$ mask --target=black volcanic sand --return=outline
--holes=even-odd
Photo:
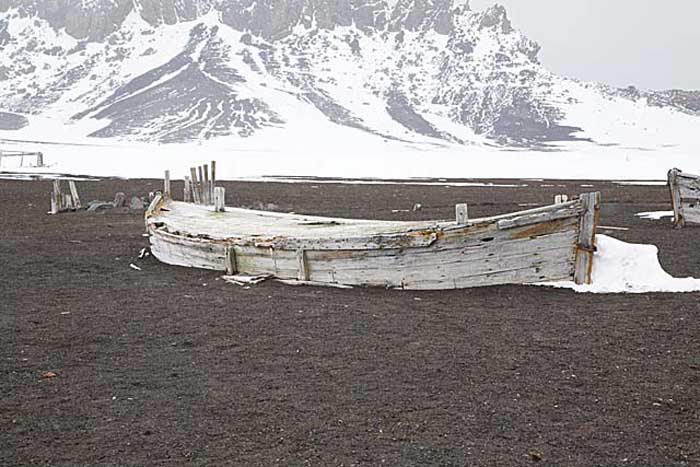
[[[591,295],[538,287],[508,286],[455,291],[425,292],[294,287],[268,282],[248,289],[223,283],[217,273],[166,266],[151,258],[137,260],[138,251],[147,245],[141,212],[125,210],[47,216],[50,182],[0,181],[0,372],[0,466],[178,466],[267,465],[614,466],[679,466],[700,464],[700,294]],[[556,193],[603,192],[602,225],[631,228],[611,234],[622,240],[658,244],[662,265],[675,276],[700,276],[700,228],[673,230],[668,223],[634,218],[636,211],[669,210],[665,186],[624,186],[595,182],[525,181],[526,187],[469,187],[255,183],[226,183],[229,205],[277,204],[278,210],[381,219],[452,218],[455,202],[469,202],[471,217],[517,210],[521,204],[550,202]],[[118,190],[143,196],[161,186],[153,180],[79,182],[84,199],[111,199]],[[391,213],[395,209],[410,209],[415,202],[424,205],[419,213]],[[58,376],[42,378],[49,370]]]

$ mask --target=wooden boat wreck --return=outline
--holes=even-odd
[[[668,172],[668,184],[670,191],[674,215],[674,226],[678,228],[682,227],[687,224],[693,224],[700,225],[700,176],[685,173],[678,169],[674,168]]]
[[[248,276],[267,275],[274,278],[312,284],[370,286],[404,289],[450,289],[505,284],[521,284],[574,279],[576,283],[590,283],[600,198],[599,192],[585,194],[576,199],[545,207],[488,218],[467,219],[465,205],[458,205],[456,221],[434,221],[404,222],[344,219],[229,208],[217,207],[172,200],[166,187],[166,193],[156,195],[146,213],[146,223],[153,255],[166,264],[207,269]]]

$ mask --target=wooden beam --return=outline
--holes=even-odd
[[[596,248],[595,239],[596,230],[598,222],[600,205],[600,192],[581,194],[580,196],[583,212],[581,218],[576,253],[576,257],[574,273],[574,282],[577,284],[590,284],[592,280],[592,271],[595,248]]]
[[[457,204],[455,208],[456,220],[457,225],[466,225],[468,222],[468,204],[464,203],[462,204]]]

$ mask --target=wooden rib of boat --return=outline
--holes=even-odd
[[[674,226],[679,228],[687,224],[693,224],[700,225],[700,176],[685,173],[678,169],[674,168],[668,172],[668,184],[670,191],[674,215]]]
[[[146,212],[146,224],[154,257],[167,264],[221,271],[242,275],[268,275],[275,278],[315,284],[369,286],[404,289],[450,289],[505,284],[521,284],[574,279],[578,283],[590,283],[600,198],[600,193],[587,193],[574,200],[540,208],[481,219],[460,219],[453,221],[402,222],[344,219],[229,208],[221,212],[211,206],[175,201],[166,195],[157,194]]]

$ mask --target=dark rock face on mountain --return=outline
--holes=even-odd
[[[0,130],[17,130],[22,128],[27,125],[28,122],[26,118],[20,115],[9,113],[4,112],[0,112]]]
[[[50,116],[72,125],[91,121],[88,136],[166,142],[199,141],[222,136],[250,137],[267,128],[288,128],[302,113],[388,140],[465,144],[484,139],[503,145],[534,146],[549,142],[583,139],[580,127],[567,121],[567,107],[579,101],[578,83],[551,75],[538,63],[539,46],[514,28],[502,6],[473,12],[465,0],[57,0],[0,0],[0,130],[20,129],[34,116]],[[650,105],[671,106],[687,113],[698,113],[698,96],[679,91],[645,95]],[[615,92],[602,88],[598,94],[633,99],[641,98],[630,90]]]

